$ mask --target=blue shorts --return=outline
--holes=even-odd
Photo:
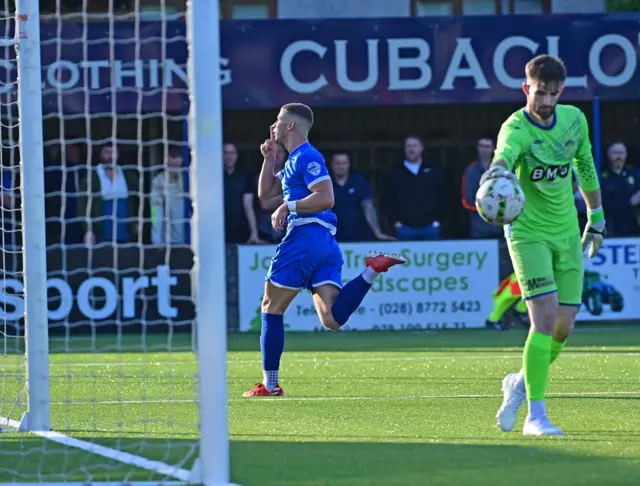
[[[291,228],[277,248],[266,277],[274,286],[295,290],[299,290],[305,288],[310,290],[329,283],[342,289],[342,276],[341,272],[343,264],[342,253],[334,237],[327,228],[315,223],[311,223]]]

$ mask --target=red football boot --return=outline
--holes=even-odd
[[[275,386],[271,392],[261,383],[257,383],[255,387],[248,391],[243,393],[243,397],[260,397],[279,396],[283,396],[284,392],[282,388],[278,385]]]
[[[370,251],[368,256],[365,261],[367,266],[372,268],[376,273],[383,273],[388,271],[392,267],[399,264],[404,264],[408,262],[405,257],[399,254],[383,253],[374,251]]]

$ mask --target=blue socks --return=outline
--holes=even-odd
[[[260,339],[263,363],[263,370],[268,371],[279,371],[280,360],[284,350],[284,342],[285,336],[283,315],[262,313],[262,327]]]
[[[280,361],[284,350],[285,331],[284,326],[284,316],[278,314],[262,313],[262,326],[260,340],[263,364],[263,384],[270,392],[278,385]],[[339,293],[332,308],[332,314],[334,319],[340,326],[344,325],[352,314],[357,310],[378,274],[368,267],[363,273],[346,284]]]
[[[366,281],[363,274],[348,282],[339,293],[331,310],[334,319],[340,326],[344,325],[352,314],[357,310],[365,296],[373,284]]]

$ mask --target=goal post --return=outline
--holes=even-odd
[[[27,410],[23,416],[19,425],[21,431],[50,431],[49,346],[48,339],[46,243],[42,116],[42,90],[40,44],[39,0],[16,0],[16,35],[18,83],[18,117],[20,121],[19,145],[21,182],[23,250],[23,265],[25,301],[25,342]]]
[[[187,0],[188,62],[188,77],[190,81],[189,139],[192,145],[191,163],[193,169],[191,181],[195,184],[196,203],[194,214],[196,221],[195,245],[197,276],[196,280],[197,304],[197,348],[200,395],[200,431],[212,431],[215,433],[201,433],[200,440],[201,457],[199,464],[201,480],[206,484],[226,484],[229,479],[229,455],[226,370],[227,329],[226,292],[227,287],[225,265],[220,263],[226,260],[224,228],[223,170],[219,163],[223,150],[220,69],[219,1]]]
[[[0,74],[0,108],[14,123],[0,123],[0,171],[12,182],[2,186],[1,205],[8,190],[15,194],[15,205],[1,211],[3,241],[9,233],[21,233],[21,241],[1,249],[0,297],[5,315],[0,330],[0,484],[201,484],[213,486],[230,485],[227,378],[226,373],[227,326],[223,191],[219,0],[187,0],[183,13],[161,0],[156,11],[145,10],[147,2],[132,0],[130,12],[105,11],[103,18],[83,5],[82,12],[67,12],[57,0],[54,12],[41,12],[39,0],[16,0],[16,11],[6,14],[12,35],[0,41],[6,80]],[[188,150],[188,168],[174,164]]]

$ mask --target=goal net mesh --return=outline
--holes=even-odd
[[[187,48],[184,2],[128,0],[105,2],[89,0],[70,2],[41,0],[40,38],[42,60],[48,311],[50,340],[51,434],[36,434],[14,431],[27,407],[23,270],[23,249],[21,233],[21,161],[18,141],[33,120],[19,121],[14,10],[3,11],[0,23],[3,41],[0,51],[1,192],[2,298],[4,315],[0,328],[0,483],[31,482],[116,482],[184,480],[198,453],[198,388],[194,340],[193,257],[191,245],[192,204],[189,187],[189,153],[186,142]]]
[[[14,169],[14,160],[18,160],[18,147],[17,84],[14,76],[3,76],[0,80],[0,174],[1,178],[0,199],[0,242],[2,254],[3,287],[5,315],[0,333],[2,340],[2,371],[0,387],[0,416],[16,415],[20,417],[26,408],[22,398],[26,370],[22,354],[21,338],[14,323],[6,319],[7,311],[7,304],[11,305],[11,299],[6,296],[6,280],[22,281],[21,266],[22,252],[20,246],[21,213],[19,207],[18,171]],[[4,72],[17,72],[14,46],[11,42],[13,27],[8,12],[0,12],[0,22],[2,22],[2,37],[8,40],[0,46],[0,56],[4,61]]]

